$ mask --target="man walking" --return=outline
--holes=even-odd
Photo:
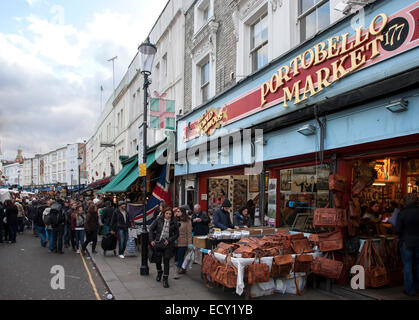
[[[104,226],[104,235],[109,234],[107,233],[111,232],[111,228],[112,216],[115,210],[114,209],[112,206],[110,201],[106,201],[105,203],[105,207],[102,211],[101,218],[101,220]]]
[[[118,243],[119,241],[119,256],[122,260],[124,257],[124,252],[126,248],[128,237],[128,229],[131,225],[130,219],[126,210],[127,209],[127,205],[125,201],[120,201],[118,204],[118,209],[116,209],[114,214],[112,220],[111,224],[113,233],[117,233],[119,238]]]
[[[63,203],[60,199],[59,202],[54,203],[51,207],[50,213],[51,217],[51,222],[53,237],[53,252],[63,254],[63,239],[64,233],[65,217],[63,211]]]

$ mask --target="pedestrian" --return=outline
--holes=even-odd
[[[73,225],[74,223],[75,243],[75,249],[77,254],[81,253],[80,252],[79,248],[83,245],[84,241],[85,230],[84,228],[85,220],[85,216],[84,212],[83,207],[82,205],[79,205],[76,210],[72,215]]]
[[[18,221],[18,209],[15,204],[13,200],[6,200],[5,203],[5,214],[7,223],[9,230],[9,243],[16,243],[16,237]]]
[[[43,213],[44,211],[47,207],[43,201],[39,205],[35,205],[33,209],[34,211],[34,226],[38,235],[40,238],[40,242],[42,247],[46,247],[47,242],[47,238],[45,224],[43,220]]]
[[[204,212],[201,210],[201,206],[197,203],[194,207],[194,212],[191,217],[192,221],[193,233],[194,236],[203,236],[208,234],[209,232],[209,227],[210,219],[208,215]]]
[[[239,226],[241,228],[249,228],[253,226],[253,223],[247,207],[243,207],[237,212],[235,212],[233,221],[235,226]]]
[[[126,201],[121,201],[118,203],[118,207],[113,215],[111,223],[113,233],[118,235],[119,241],[118,239],[119,245],[119,256],[122,260],[124,258],[124,254],[126,247],[128,239],[128,228],[131,227],[131,223],[130,218],[126,210],[127,206]]]
[[[46,235],[48,240],[48,252],[52,253],[54,248],[53,237],[53,233],[51,223],[51,217],[50,215],[51,207],[55,202],[55,201],[51,199],[47,201],[47,207],[43,212],[43,219],[45,226]]]
[[[403,267],[403,273],[405,294],[409,296],[415,296],[415,288],[413,270],[413,262],[416,266],[416,292],[419,292],[419,215],[418,198],[416,194],[410,193],[405,196],[403,200],[404,204],[404,209],[399,213],[396,225],[395,232],[399,237]]]
[[[187,212],[186,206],[181,206],[179,211],[174,215],[178,221],[179,235],[177,239],[176,247],[177,263],[177,269],[175,272],[174,280],[180,278],[180,275],[186,273],[186,269],[183,269],[182,266],[184,259],[188,246],[192,244],[192,225],[191,220]]]
[[[111,232],[111,228],[112,216],[115,210],[114,209],[112,206],[111,202],[109,200],[105,202],[105,208],[102,210],[101,219],[102,222],[104,227],[104,235],[109,234],[107,233]]]
[[[72,218],[72,216],[77,210],[77,206],[78,208],[76,201],[72,201],[70,207],[66,214],[66,219],[67,227],[69,230],[69,234],[67,234],[67,238],[65,238],[65,243],[68,248],[69,246],[71,241],[72,250],[76,253],[75,240],[75,222]]]
[[[16,202],[16,206],[18,210],[17,221],[17,233],[22,234],[23,234],[24,230],[24,208],[20,202],[20,200]]]
[[[69,222],[68,216],[69,218],[68,213],[70,210],[71,209],[69,200],[67,199],[64,201],[63,212],[65,218],[64,227],[64,233],[63,237],[64,247],[67,248],[69,247],[70,238],[71,234],[71,218]]]
[[[91,241],[92,243],[92,253],[97,253],[95,249],[96,249],[97,239],[97,234],[99,226],[99,220],[98,216],[97,207],[94,205],[90,205],[86,216],[85,227],[86,235],[86,239],[82,247],[82,252],[85,256],[87,246]]]
[[[154,220],[158,218],[160,215],[168,206],[164,200],[161,200],[159,204],[158,209],[157,207],[153,214],[153,218]]]
[[[168,206],[156,220],[154,220],[150,227],[149,237],[151,246],[155,252],[156,256],[156,264],[157,274],[156,281],[161,281],[163,275],[163,288],[169,288],[168,280],[170,264],[170,259],[173,255],[175,241],[179,238],[179,230],[178,223],[175,221],[173,211]],[[162,269],[162,259],[164,266],[164,272]]]
[[[51,222],[53,237],[53,252],[63,254],[63,241],[65,222],[65,215],[63,211],[63,202],[61,199],[57,201],[59,202],[54,203],[51,207],[50,213],[51,217]]]
[[[215,211],[213,219],[214,219],[214,226],[215,228],[219,228],[223,231],[226,230],[239,229],[239,227],[232,224],[229,211],[228,211],[231,206],[232,206],[229,200],[225,199],[222,203],[221,208]]]
[[[35,198],[30,204],[28,211],[29,219],[31,220],[32,224],[33,235],[36,237],[38,237],[37,231],[36,230],[35,219],[37,214],[37,210],[38,202]]]

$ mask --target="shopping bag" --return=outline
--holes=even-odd
[[[186,253],[184,259],[182,266],[182,269],[187,270],[193,269],[192,268],[195,257],[195,252],[193,248],[188,248]]]

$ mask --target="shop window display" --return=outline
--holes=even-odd
[[[318,208],[326,207],[329,202],[329,190],[328,179],[330,171],[328,166],[318,167],[320,166],[309,166],[296,168],[281,170],[280,175],[280,196],[281,202],[280,223],[281,227],[290,227],[291,230],[307,232],[313,232],[312,221],[314,210]]]

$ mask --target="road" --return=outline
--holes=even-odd
[[[64,249],[64,254],[49,253],[47,249],[40,246],[40,239],[32,235],[31,230],[25,230],[24,235],[17,235],[17,243],[13,244],[0,244],[0,300],[105,300],[106,298],[108,289],[91,261],[90,257],[84,257],[85,265],[83,262],[82,256],[76,253],[71,249]],[[50,273],[52,267],[57,265],[64,267],[65,281],[64,280],[65,289],[52,290],[51,281],[55,274]],[[90,272],[91,280],[89,276],[87,270]],[[97,294],[95,293],[94,286],[96,289]]]

